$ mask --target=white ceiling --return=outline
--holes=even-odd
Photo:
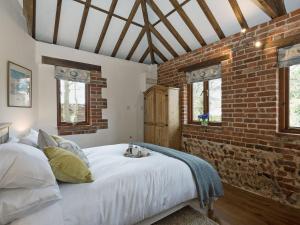
[[[83,11],[84,5],[72,0],[63,0],[62,5],[57,44],[74,48],[77,38]],[[36,15],[36,39],[40,41],[52,43],[53,41],[54,26],[57,0],[40,0],[35,2],[37,6]],[[225,35],[228,36],[239,32],[241,28],[228,1],[229,0],[205,0],[216,19]],[[94,52],[101,32],[107,15],[97,10],[90,8],[80,47],[81,50]],[[183,6],[183,8],[203,37],[205,41],[209,44],[219,40],[219,38],[199,6],[196,0],[192,0]],[[243,14],[249,26],[252,27],[270,20],[270,18],[251,0],[237,0]],[[113,16],[99,54],[110,56],[126,22]],[[199,43],[176,11],[168,19],[192,50],[201,47]],[[138,26],[131,24],[127,33],[117,53],[116,57],[125,59],[142,28]],[[186,52],[163,23],[158,23],[155,27],[174,49],[180,55]],[[115,14],[128,18],[135,0],[119,0],[115,10]],[[146,33],[130,60],[139,61],[148,46]],[[168,13],[174,9],[171,3],[166,0],[154,0],[164,14]],[[169,59],[174,58],[152,33],[153,44]],[[111,0],[92,0],[92,5],[102,8],[108,11],[111,4]],[[292,11],[300,7],[300,0],[285,0],[285,5],[288,12]],[[135,16],[133,21],[138,23],[144,26],[143,14],[140,6]],[[159,19],[152,9],[147,5],[149,20],[152,24],[159,20]],[[164,62],[155,54],[155,58],[158,63]],[[151,61],[149,54],[144,63],[150,63]],[[185,0],[178,0],[181,3]]]

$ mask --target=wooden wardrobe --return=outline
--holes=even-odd
[[[170,88],[157,85],[148,89],[144,94],[144,107],[145,105],[144,114],[144,142],[177,149],[180,149],[181,141],[180,123],[179,94],[179,88]]]

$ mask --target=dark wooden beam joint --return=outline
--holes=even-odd
[[[280,16],[285,15],[287,12],[285,7],[284,0],[255,0],[255,1],[260,8],[269,16],[273,19]]]
[[[50,65],[66,67],[71,68],[83,70],[92,71],[96,71],[101,72],[101,66],[97,65],[90,64],[79,62],[62,59],[49,57],[47,56],[42,56],[42,64],[46,64]]]
[[[178,71],[179,72],[188,72],[196,70],[207,67],[215,65],[222,62],[223,61],[230,59],[230,54],[226,54],[219,57],[214,58],[204,61],[194,64],[193,64],[179,68]]]
[[[145,0],[143,0],[141,3],[142,10],[144,22],[146,30],[148,44],[150,52],[151,62],[153,65],[155,61],[153,47],[152,39],[149,26],[149,21],[147,8]]]
[[[77,49],[79,49],[81,42],[82,38],[86,23],[89,11],[91,4],[91,0],[86,0],[85,6],[84,9],[82,16],[81,22],[78,35],[75,47]]]
[[[35,40],[36,32],[36,0],[23,0],[23,13],[26,19],[28,32]]]

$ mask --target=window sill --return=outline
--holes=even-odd
[[[300,130],[299,133],[298,133],[294,131],[295,132],[289,131],[278,131],[277,133],[276,131],[276,136],[281,137],[300,137]]]
[[[207,125],[203,125],[199,123],[187,123],[183,125],[187,127],[192,127],[205,130],[207,131],[210,130],[221,130],[223,128],[222,125],[222,124]]]
[[[186,125],[193,125],[205,127],[221,127],[222,126],[222,122],[208,123],[208,125],[202,125],[201,122],[190,122]]]

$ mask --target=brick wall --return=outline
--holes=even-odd
[[[284,134],[277,133],[278,119],[278,86],[277,47],[256,49],[253,44],[257,40],[266,43],[298,34],[300,35],[300,9],[287,15],[250,29],[245,35],[237,34],[169,61],[159,66],[158,71],[158,83],[166,86],[179,87],[181,91],[181,103],[182,141],[185,150],[204,158],[209,161],[216,167],[224,181],[239,187],[277,200],[285,204],[300,208],[300,135]],[[222,127],[205,127],[187,124],[187,88],[185,74],[178,72],[178,68],[217,57],[225,54],[231,54],[230,60],[222,61]]]
[[[107,120],[102,118],[102,109],[108,108],[107,107],[107,100],[102,98],[102,88],[106,88],[107,87],[107,83],[106,79],[101,77],[101,72],[99,72],[93,71],[92,73],[91,71],[90,90],[90,103],[89,101],[90,108],[89,113],[90,117],[89,119],[90,121],[89,125],[68,125],[58,126],[58,131],[59,135],[70,135],[79,134],[96,133],[98,129],[107,129],[108,127],[108,122]]]

